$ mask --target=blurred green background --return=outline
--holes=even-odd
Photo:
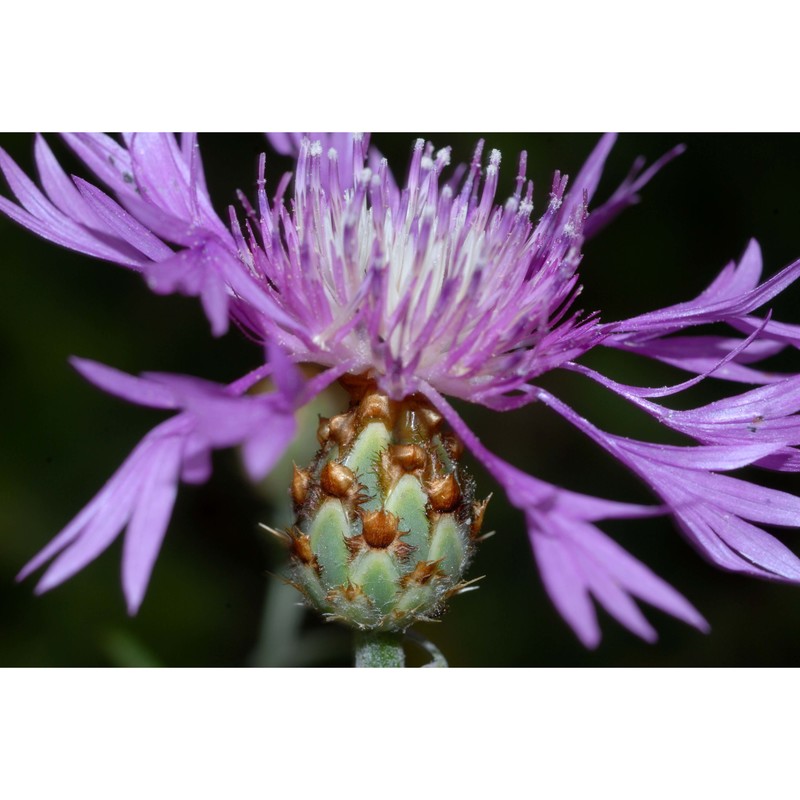
[[[321,622],[295,605],[297,598],[272,575],[281,571],[282,553],[257,526],[285,522],[286,481],[278,474],[258,488],[245,481],[236,452],[215,453],[215,473],[207,486],[183,488],[143,606],[136,619],[126,616],[119,580],[121,539],[79,575],[42,597],[33,596],[34,579],[16,585],[16,572],[78,512],[163,414],[129,406],[91,387],[72,371],[66,359],[76,353],[134,373],[147,370],[184,372],[227,383],[260,363],[260,351],[235,330],[220,340],[212,339],[198,302],[180,297],[155,297],[134,273],[55,247],[0,217],[0,353],[4,377],[0,458],[0,665],[348,665],[350,632]],[[645,612],[661,634],[657,645],[644,644],[600,611],[604,639],[597,651],[585,651],[549,603],[532,560],[521,515],[506,503],[501,490],[476,466],[481,492],[495,491],[485,525],[499,533],[481,547],[470,575],[485,575],[480,590],[455,599],[441,623],[418,626],[456,666],[609,665],[786,665],[800,663],[800,590],[723,573],[704,562],[668,520],[608,523],[605,530],[688,597],[712,624],[707,637],[646,606]],[[689,148],[644,190],[644,200],[584,248],[582,308],[601,311],[607,321],[694,297],[729,259],[738,257],[752,235],[761,242],[767,276],[800,256],[797,187],[800,183],[800,136],[623,135],[611,156],[597,197],[602,199],[615,188],[639,153],[652,160],[681,141]],[[495,452],[546,480],[601,496],[638,501],[651,499],[636,479],[547,410],[534,406],[502,417],[460,404],[467,421]],[[487,145],[503,151],[500,195],[512,191],[518,151],[526,148],[538,211],[544,208],[555,168],[574,176],[598,137],[592,135],[488,134]],[[240,188],[253,197],[257,156],[267,146],[260,135],[207,135],[200,138],[212,195],[221,214]],[[549,375],[542,382],[606,430],[674,442],[647,419],[575,376]],[[589,359],[615,377],[651,386],[682,379],[677,370],[601,351]],[[398,175],[404,174],[414,134],[374,135]],[[469,160],[478,134],[422,134],[439,146],[452,144],[455,160]],[[0,143],[31,175],[33,136],[2,135]],[[717,397],[727,387],[710,382],[673,402],[684,406]],[[776,318],[798,322],[798,289],[775,302]],[[293,455],[299,462],[310,457],[317,410],[308,410],[310,438]],[[48,138],[70,171],[89,177],[54,136]],[[757,475],[789,491],[800,491],[800,477]],[[271,182],[291,165],[283,159],[269,158]],[[798,552],[800,532],[786,531],[780,537]],[[775,365],[792,368],[791,354]]]

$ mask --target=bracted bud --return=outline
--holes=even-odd
[[[428,620],[442,613],[445,601],[462,588],[461,578],[472,557],[484,505],[475,500],[473,482],[458,462],[463,449],[454,434],[443,432],[443,417],[419,394],[394,402],[366,377],[361,376],[346,385],[352,396],[349,410],[328,420],[322,420],[318,432],[322,447],[308,469],[296,470],[292,493],[298,517],[291,536],[291,580],[311,605],[327,617],[362,630],[401,631],[420,620]]]

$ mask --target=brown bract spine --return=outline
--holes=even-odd
[[[428,485],[428,494],[431,507],[436,511],[442,513],[448,512],[452,510],[458,505],[461,495],[460,489],[456,480],[455,476],[451,473],[442,478],[431,481]]]
[[[473,515],[470,530],[470,535],[473,540],[477,538],[480,532],[482,526],[485,513],[488,503],[491,498],[491,494],[481,502],[475,501],[472,507]]]
[[[356,484],[356,477],[352,470],[344,465],[334,461],[331,461],[324,465],[320,474],[320,481],[321,487],[327,495],[339,498],[346,498]]]
[[[337,597],[341,597],[349,602],[353,602],[358,598],[363,595],[363,591],[360,587],[348,582],[348,583],[334,588],[329,591],[327,595],[327,599],[332,601],[337,599]]]
[[[293,474],[291,486],[291,493],[292,499],[296,508],[302,506],[306,499],[311,482],[311,476],[308,470],[298,468],[296,465],[293,465]]]
[[[297,515],[297,526],[282,536],[292,551],[293,582],[328,620],[339,620],[362,630],[404,630],[415,621],[430,621],[443,610],[446,598],[469,587],[460,581],[475,549],[487,501],[474,503],[474,484],[459,462],[465,447],[456,435],[444,429],[444,418],[421,393],[395,400],[379,390],[372,375],[346,376],[340,381],[351,397],[347,410],[329,419],[321,417],[317,433],[322,448],[306,470],[295,467],[291,489]],[[337,568],[328,570],[328,560]]]
[[[314,564],[316,559],[313,553],[309,536],[302,533],[298,529],[294,529],[290,532],[291,540],[290,548],[292,554],[305,564]]]
[[[442,442],[450,458],[455,461],[459,461],[464,451],[464,446],[459,437],[452,433],[442,434]]]
[[[330,420],[324,417],[320,417],[317,432],[317,438],[321,446],[323,446],[327,443],[330,437]]]
[[[437,411],[429,406],[424,399],[421,399],[417,412],[426,428],[429,436],[435,435],[441,428],[443,421],[443,416]]]
[[[339,380],[340,384],[350,395],[352,401],[357,402],[369,391],[374,390],[375,386],[375,380],[370,377],[369,373],[363,373],[358,375],[353,375],[349,374],[342,376]]]
[[[370,393],[365,395],[360,404],[358,411],[359,415],[363,421],[378,420],[391,425],[391,419],[394,404],[389,399],[386,395],[375,393]]]
[[[355,434],[353,418],[350,413],[343,413],[332,418],[328,421],[329,429],[329,437],[338,444],[343,447],[348,447],[352,440]]]
[[[380,508],[376,511],[363,512],[361,515],[363,528],[363,538],[370,547],[379,548],[388,548],[400,534],[398,527],[399,520],[397,516]]]
[[[426,455],[424,449],[418,445],[414,444],[399,444],[390,446],[389,451],[390,458],[405,472],[413,472],[423,469],[426,463]]]
[[[401,578],[401,584],[405,589],[409,584],[425,585],[438,575],[444,575],[439,568],[439,560],[435,561],[418,561],[413,571],[405,575]]]

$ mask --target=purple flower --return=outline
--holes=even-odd
[[[213,210],[195,135],[127,134],[120,141],[95,134],[67,134],[65,141],[102,186],[65,174],[42,137],[36,137],[35,152],[41,190],[0,150],[0,167],[18,203],[0,197],[0,210],[30,230],[60,245],[137,270],[157,294],[178,293],[199,297],[214,335],[225,334],[231,320],[264,346],[265,362],[227,387],[184,376],[151,374],[136,378],[86,360],[72,362],[86,379],[130,402],[176,412],[147,435],[92,501],[21,573],[22,578],[51,560],[37,588],[44,592],[75,574],[125,530],[123,586],[131,613],[139,608],[171,513],[179,482],[200,483],[210,475],[210,450],[241,445],[248,470],[255,479],[267,474],[295,435],[295,411],[342,375],[369,372],[392,399],[424,393],[524,514],[532,547],[551,600],[588,647],[601,639],[594,602],[647,641],[657,637],[634,600],[642,600],[704,631],[708,624],[684,597],[607,537],[595,523],[611,518],[638,518],[670,512],[689,541],[707,558],[726,569],[779,581],[800,582],[800,559],[760,525],[800,526],[800,499],[727,473],[752,465],[774,471],[800,471],[800,376],[760,370],[757,363],[788,347],[800,347],[800,326],[775,321],[762,309],[800,275],[800,260],[762,282],[760,248],[752,241],[738,264],[728,264],[698,298],[617,322],[575,310],[583,243],[638,199],[639,189],[682,148],[676,148],[646,170],[639,162],[605,204],[591,205],[614,136],[604,135],[573,182],[556,172],[544,213],[533,223],[533,189],[521,154],[513,196],[496,203],[501,153],[478,146],[471,164],[450,167],[451,151],[416,140],[406,183],[400,183],[365,134],[272,134],[273,148],[297,161],[290,195],[288,177],[268,197],[262,156],[254,206],[246,200],[223,221]],[[563,417],[641,478],[661,504],[642,507],[578,494],[525,474],[489,451],[466,426],[444,395],[505,411],[538,401]],[[638,441],[604,432],[533,381],[552,369],[575,370],[695,442],[679,447]],[[676,386],[651,389],[624,385],[577,362],[595,346],[631,352],[678,367],[694,376]],[[757,386],[699,408],[677,411],[656,402],[709,378]],[[276,388],[268,395],[248,395],[249,388],[269,374]],[[306,382],[295,366],[306,362],[325,368],[317,378]],[[704,334],[685,330],[722,322],[730,331]]]

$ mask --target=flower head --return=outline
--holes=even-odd
[[[198,145],[194,135],[127,134],[120,141],[101,135],[67,134],[64,139],[104,188],[64,173],[42,136],[34,144],[42,191],[0,150],[0,167],[18,203],[0,197],[0,211],[46,239],[142,273],[153,292],[198,296],[215,336],[226,332],[231,320],[264,347],[266,361],[227,387],[178,375],[129,376],[86,360],[73,362],[82,375],[101,388],[132,402],[177,412],[148,434],[97,496],[22,572],[21,578],[53,559],[38,588],[48,590],[81,569],[126,528],[122,583],[132,613],[142,600],[180,482],[203,482],[210,473],[210,450],[241,445],[250,475],[263,477],[282,454],[295,432],[294,412],[328,385],[346,375],[367,375],[393,402],[421,394],[446,420],[522,511],[545,585],[556,606],[587,646],[600,639],[593,599],[640,637],[656,637],[633,598],[648,602],[703,630],[707,624],[686,599],[607,537],[595,522],[671,512],[682,532],[704,555],[721,567],[775,580],[800,582],[800,561],[761,525],[800,526],[800,500],[726,473],[751,465],[778,471],[798,471],[800,388],[797,376],[762,371],[753,365],[784,348],[800,346],[800,327],[754,315],[799,276],[799,261],[762,283],[760,251],[754,242],[695,299],[618,322],[576,309],[583,242],[636,200],[640,189],[680,148],[671,151],[645,171],[639,162],[604,205],[592,203],[614,136],[603,136],[574,181],[556,172],[544,210],[534,219],[534,192],[521,154],[513,195],[499,203],[496,196],[502,155],[479,142],[470,165],[451,165],[451,150],[416,140],[406,180],[402,184],[365,134],[272,134],[273,149],[296,160],[291,190],[288,176],[268,195],[262,155],[254,205],[245,198],[224,222],[215,211],[207,190]],[[576,494],[524,474],[489,451],[459,418],[445,394],[503,412],[537,401],[563,417],[641,478],[659,499],[659,506],[639,506]],[[534,381],[554,368],[578,372],[696,442],[683,447],[641,442],[603,432]],[[653,389],[623,385],[578,363],[581,356],[598,346],[636,353],[678,367],[695,376],[676,386]],[[655,401],[709,378],[758,386],[701,408],[675,411]],[[685,329],[713,323],[728,325],[729,334],[686,334]],[[276,389],[269,395],[248,395],[249,388],[269,374]],[[306,381],[295,366],[306,362],[324,367],[319,376]]]

